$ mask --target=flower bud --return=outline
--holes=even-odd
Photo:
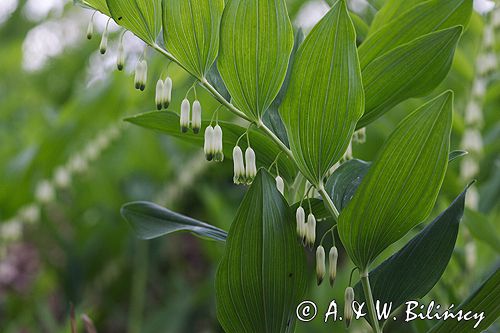
[[[309,247],[313,247],[316,239],[316,219],[315,217],[311,212],[308,216],[307,223],[306,242],[309,246]]]
[[[187,132],[189,127],[190,109],[190,104],[189,100],[185,99],[184,99],[181,105],[180,125],[182,133],[186,133]]]
[[[218,162],[222,162],[224,160],[223,145],[223,135],[222,128],[218,125],[216,125],[214,129],[214,138],[213,142],[214,146],[214,161]]]
[[[157,110],[161,110],[163,108],[164,94],[163,96],[164,90],[164,84],[162,80],[160,78],[157,82],[155,96],[155,101],[157,109]]]
[[[87,35],[86,35],[88,40],[91,40],[93,36],[94,30],[93,19],[91,19],[88,25],[87,31]]]
[[[281,176],[278,175],[276,178],[276,185],[279,192],[283,195],[284,195],[284,182]]]
[[[212,126],[208,126],[205,131],[204,151],[207,160],[210,161],[213,159],[214,155],[213,146],[214,134],[214,130]]]
[[[250,184],[253,180],[257,173],[256,162],[256,158],[254,150],[250,147],[249,146],[246,150],[245,155],[246,168],[245,172],[246,180],[247,184]]]
[[[352,287],[348,287],[345,291],[345,298],[344,313],[344,317],[347,329],[350,325],[351,321],[353,317],[353,313],[352,304],[354,300],[354,291]]]
[[[202,110],[200,102],[196,99],[193,104],[192,115],[192,121],[191,121],[193,132],[196,134],[198,134],[200,130],[202,122]]]
[[[297,207],[296,216],[296,229],[298,237],[303,241],[306,235],[305,213],[305,212],[302,206]]]
[[[106,53],[108,44],[108,32],[107,28],[106,28],[103,33],[100,45],[100,52],[103,56]]]
[[[35,194],[36,200],[40,202],[41,203],[48,203],[54,200],[56,195],[55,190],[53,186],[49,181],[46,180],[39,182],[36,188]]]
[[[337,270],[338,252],[337,248],[334,246],[330,249],[329,254],[329,264],[328,262],[329,268],[329,275],[330,285],[333,287],[336,278]]]
[[[164,90],[163,95],[164,99],[163,103],[164,105],[163,106],[166,110],[169,106],[171,101],[172,91],[172,79],[169,77],[167,77],[164,82]]]
[[[235,184],[241,184],[245,182],[245,169],[243,157],[243,153],[240,147],[239,146],[235,146],[233,150],[234,175],[234,176],[233,180]]]
[[[117,69],[120,71],[122,71],[124,67],[125,63],[125,52],[123,42],[121,41],[118,48],[117,61]]]
[[[316,267],[317,283],[319,286],[322,282],[324,278],[326,272],[325,259],[325,251],[322,245],[321,245],[317,247],[316,254]]]

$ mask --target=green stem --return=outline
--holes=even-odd
[[[136,251],[134,261],[134,270],[132,278],[131,301],[129,310],[128,333],[138,333],[142,331],[143,312],[144,310],[146,289],[147,281],[149,244],[146,242],[137,240],[135,243]]]
[[[368,270],[361,272],[360,279],[363,287],[365,298],[368,308],[368,313],[371,323],[373,330],[377,333],[382,333],[381,329],[380,329],[378,320],[375,307],[374,301],[370,285]]]
[[[337,222],[339,217],[339,212],[335,205],[326,191],[323,184],[319,184],[318,190],[324,201],[328,209]]]
[[[266,134],[269,138],[275,142],[284,153],[297,165],[297,164],[291,151],[260,119],[256,121],[252,119],[228,101],[203,77],[199,77],[195,74],[191,72],[178,61],[172,54],[155,44],[153,48],[165,56],[173,62],[174,62],[189,73],[198,79],[203,87],[212,94],[217,101],[223,105],[230,111],[237,116],[254,124]],[[338,220],[339,213],[333,202],[325,190],[323,185],[320,183],[319,190],[322,197],[333,217]]]

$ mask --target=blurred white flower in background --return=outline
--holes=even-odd
[[[490,0],[474,0],[474,9],[478,12],[482,14],[486,13],[492,10],[495,6],[495,2]]]
[[[16,9],[18,5],[18,0],[1,0],[0,3],[0,26],[4,23],[9,19],[11,15]]]

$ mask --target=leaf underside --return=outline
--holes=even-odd
[[[197,236],[206,239],[210,239],[223,242],[226,240],[227,234],[225,231],[208,224],[180,214],[169,210],[153,203],[147,202],[133,202],[124,205],[121,210],[122,215],[132,227],[137,237],[146,240],[153,239],[168,234],[181,231],[187,231],[191,232]]]

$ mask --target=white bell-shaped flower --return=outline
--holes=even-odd
[[[156,103],[157,110],[161,110],[163,108],[164,98],[164,83],[160,78],[157,82],[155,93],[155,105]]]
[[[306,235],[306,233],[305,212],[302,206],[299,206],[296,211],[296,231],[299,238],[303,241]]]
[[[224,160],[223,145],[223,135],[222,128],[218,125],[217,124],[214,128],[214,138],[213,142],[214,146],[214,161],[218,162],[222,162]]]
[[[347,287],[345,291],[345,295],[344,314],[344,318],[347,329],[350,325],[351,321],[353,317],[353,310],[352,306],[354,301],[355,296],[354,293],[354,289],[351,287]]]
[[[107,52],[108,42],[108,31],[107,27],[106,27],[103,33],[99,49],[101,54],[103,55]]]
[[[311,213],[309,213],[307,221],[306,242],[308,246],[312,248],[313,247],[316,240],[316,220],[315,216]]]
[[[276,180],[276,186],[279,192],[283,195],[284,195],[284,187],[285,189],[284,181],[282,177],[278,175],[275,180]]]
[[[250,147],[248,147],[245,152],[245,158],[246,166],[245,173],[247,185],[251,183],[255,177],[257,173],[256,162],[256,158],[254,150]]]
[[[135,89],[139,90],[141,86],[142,73],[141,72],[142,65],[141,62],[138,62],[135,68],[134,83]]]
[[[336,278],[337,272],[338,251],[338,249],[334,246],[330,249],[329,254],[329,258],[328,262],[329,268],[329,277],[330,285],[333,287]]]
[[[166,109],[168,108],[171,102],[172,94],[172,89],[173,85],[172,80],[170,77],[167,77],[164,82],[164,87],[163,85],[164,90],[163,94],[164,98],[164,103],[163,107]]]
[[[55,190],[51,182],[45,180],[38,183],[38,184],[36,188],[35,194],[36,200],[42,203],[48,203],[54,200],[56,195]]]
[[[193,104],[192,113],[192,119],[191,123],[194,134],[198,134],[200,130],[202,123],[202,108],[200,102],[196,99]]]
[[[184,134],[187,132],[189,128],[190,116],[190,103],[188,99],[184,99],[182,102],[181,106],[180,123],[181,130]]]
[[[146,60],[142,60],[141,63],[141,83],[140,90],[143,91],[145,90],[147,82],[148,74],[148,65]]]
[[[466,150],[470,152],[476,152],[478,153],[482,151],[483,146],[483,142],[481,134],[478,129],[467,129],[464,134],[464,136],[462,142],[462,147]]]
[[[317,283],[319,286],[322,282],[326,273],[325,256],[325,252],[324,247],[321,245],[317,247],[316,254],[316,271]]]
[[[214,129],[212,126],[208,126],[205,130],[204,141],[204,149],[205,155],[207,160],[210,161],[214,158],[214,143],[213,145],[214,137]]]
[[[245,168],[244,164],[243,153],[240,147],[239,146],[235,146],[233,150],[234,175],[233,180],[235,184],[241,184],[245,182]]]
[[[120,41],[120,43],[118,47],[117,60],[117,68],[120,72],[121,71],[124,69],[125,63],[125,57],[126,59],[125,51],[123,43],[123,41]]]
[[[87,32],[86,36],[88,40],[91,40],[93,37],[94,32],[94,28],[93,19],[91,19],[89,23],[87,28]]]
[[[475,100],[471,100],[466,108],[465,119],[467,125],[482,125],[483,121],[483,117],[481,108],[479,104]]]

